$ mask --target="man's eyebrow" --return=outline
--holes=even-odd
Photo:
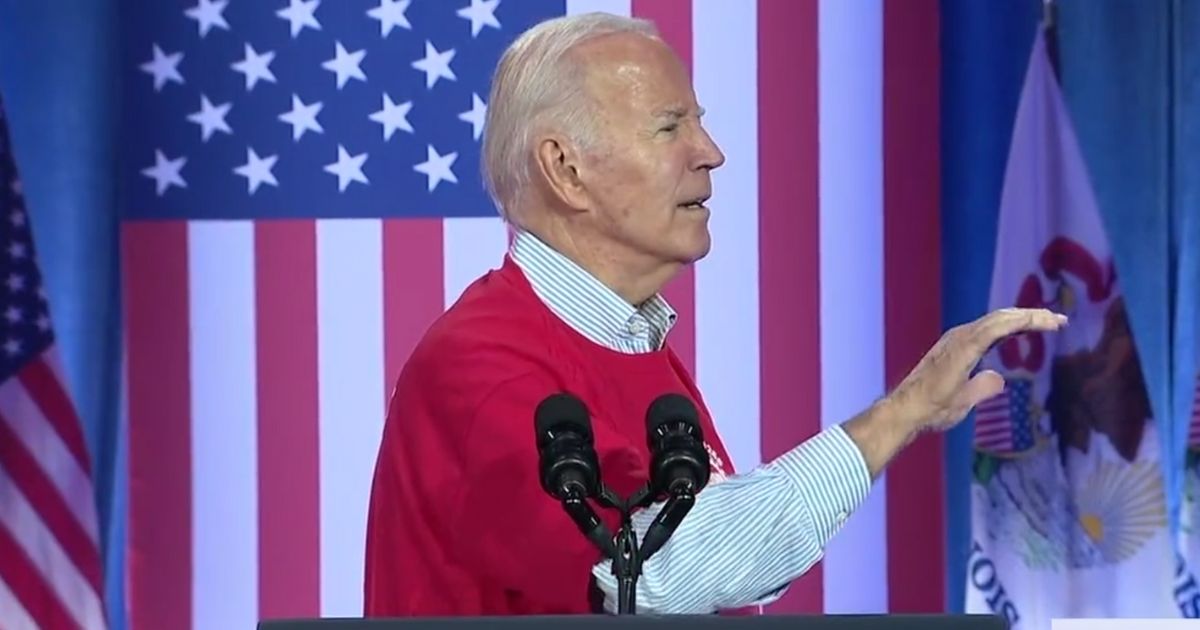
[[[690,110],[686,107],[678,106],[664,108],[655,112],[655,118],[665,118],[673,120],[678,120],[687,117]],[[697,117],[702,117],[705,113],[705,108],[699,107],[696,113]]]

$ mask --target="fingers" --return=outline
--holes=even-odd
[[[970,379],[959,392],[955,407],[966,411],[991,398],[1003,392],[1005,382],[1000,374],[991,370],[983,370]]]
[[[981,355],[998,341],[1013,334],[1029,331],[1057,331],[1067,324],[1067,316],[1044,309],[1027,309],[1012,308],[997,310],[976,321],[974,328],[973,340],[976,351]]]

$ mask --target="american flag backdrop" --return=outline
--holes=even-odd
[[[130,438],[129,603],[133,629],[246,627],[262,617],[361,615],[366,501],[388,393],[409,351],[426,327],[478,275],[499,264],[509,237],[483,191],[477,159],[491,71],[503,48],[523,29],[546,17],[600,10],[652,19],[690,67],[709,129],[728,159],[714,175],[713,252],[666,290],[681,319],[670,340],[697,379],[738,469],[748,469],[866,407],[907,372],[939,335],[938,24],[936,0],[177,0],[148,3],[125,0],[123,185],[127,200],[122,228]],[[937,611],[945,608],[941,438],[926,435],[896,461],[814,570],[769,611]]]
[[[30,215],[25,205],[19,172],[12,153],[7,122],[0,104],[0,283],[0,459],[0,629],[22,630],[40,628],[98,630],[106,627],[98,526],[90,457],[80,421],[66,386],[33,239]]]

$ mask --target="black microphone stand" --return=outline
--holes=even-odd
[[[673,492],[648,528],[641,552],[643,561],[647,560],[663,546],[678,527],[695,502],[695,494],[688,488],[682,488]]]
[[[632,515],[634,508],[652,506],[654,498],[647,485],[625,501],[603,485],[597,499],[601,506],[620,511],[621,524],[616,535],[610,540],[602,523],[586,503],[569,499],[563,501],[564,508],[589,539],[612,561],[612,573],[618,582],[618,615],[636,615],[636,588],[644,562],[662,548],[694,504],[695,496],[688,487],[675,490],[648,528],[644,544],[640,549],[637,534],[632,523]]]
[[[618,582],[618,615],[636,614],[636,584],[641,573],[642,559],[638,545],[637,536],[632,524],[632,511],[626,502],[619,507],[622,521],[616,536],[616,555],[613,559],[612,571]]]

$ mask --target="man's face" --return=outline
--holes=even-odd
[[[637,267],[652,267],[675,263],[689,264],[707,254],[711,241],[708,229],[709,208],[704,203],[712,193],[710,171],[723,163],[724,156],[701,125],[700,111],[687,72],[676,55],[664,43],[639,36],[617,35],[597,42],[587,52],[587,90],[599,106],[600,148],[585,160],[587,167],[581,175],[591,197],[596,230]]]

